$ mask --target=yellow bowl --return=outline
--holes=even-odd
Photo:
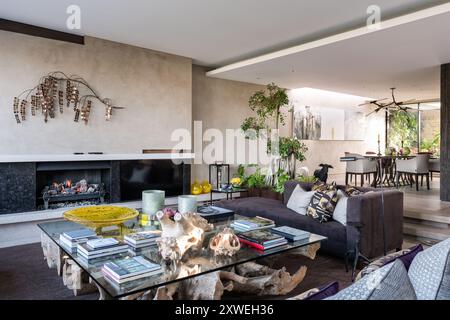
[[[69,210],[64,213],[64,217],[68,220],[82,224],[87,226],[96,228],[108,226],[118,225],[128,220],[135,218],[140,213],[136,210],[131,208],[116,206],[88,206]]]

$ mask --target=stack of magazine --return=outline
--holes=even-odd
[[[77,252],[78,256],[88,260],[117,254],[127,252],[128,250],[128,245],[113,238],[107,238],[103,239],[96,239],[90,240],[85,243],[79,244],[77,246]]]
[[[241,232],[251,231],[263,229],[275,227],[275,224],[273,220],[268,219],[257,216],[255,216],[257,217],[236,219],[230,224],[236,231]]]
[[[87,228],[83,228],[75,230],[72,231],[68,231],[61,234],[60,235],[59,241],[61,245],[64,249],[70,253],[77,253],[77,245],[80,244],[85,243],[90,240],[96,239],[98,238],[95,232]]]
[[[287,226],[281,226],[279,227],[273,228],[271,229],[272,233],[274,233],[283,236],[287,239],[291,241],[298,241],[302,240],[307,239],[310,237],[310,232],[302,230]]]
[[[268,229],[260,229],[262,230],[249,231],[238,234],[241,243],[242,243],[262,251],[280,246],[286,244],[287,242],[286,238],[280,235],[274,234]]]
[[[161,266],[146,259],[142,256],[139,256],[131,258],[126,258],[113,260],[104,264],[101,270],[106,279],[110,280],[116,284],[120,284],[131,281],[136,280],[154,275],[162,272]]]
[[[133,249],[139,249],[147,247],[156,244],[156,240],[160,238],[160,234],[150,231],[141,231],[143,232],[132,233],[134,234],[129,234],[124,236],[124,241]]]

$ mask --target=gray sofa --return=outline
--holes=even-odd
[[[283,196],[283,201],[259,197],[251,197],[220,201],[215,205],[232,210],[238,214],[251,217],[259,215],[273,220],[279,225],[286,225],[322,235],[329,239],[322,243],[321,251],[340,257],[345,257],[350,253],[353,257],[358,250],[369,259],[383,255],[383,226],[380,220],[381,194],[378,189],[364,189],[363,191],[374,190],[372,192],[348,198],[347,206],[347,226],[333,220],[325,223],[321,223],[308,216],[301,215],[287,208],[286,205],[296,185],[300,184],[303,189],[307,191],[311,190],[312,184],[290,181],[285,184],[285,190]],[[386,238],[388,251],[401,248],[403,241],[403,193],[396,190],[384,190]],[[345,186],[337,186],[342,189]]]

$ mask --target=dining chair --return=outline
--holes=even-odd
[[[374,184],[376,184],[377,178],[377,162],[372,159],[368,159],[363,156],[359,154],[353,154],[349,153],[345,156],[351,156],[357,159],[354,161],[350,161],[346,162],[346,173],[345,182],[347,186],[350,179],[354,174],[355,178],[355,187],[357,184],[357,176],[360,175],[360,186],[362,187],[364,184],[364,176],[367,175],[369,176],[369,184],[370,182],[370,175],[373,174],[374,176]]]
[[[429,161],[430,154],[417,154],[414,158],[408,159],[397,159],[396,162],[396,180],[395,178],[397,189],[399,186],[399,179],[402,174],[409,176],[410,185],[412,188],[414,180],[413,177],[415,178],[416,190],[419,191],[419,175],[423,181],[424,175],[426,178],[427,189],[430,190]]]
[[[440,173],[440,159],[438,158],[434,159],[429,159],[429,169],[431,181],[433,181],[433,173]]]

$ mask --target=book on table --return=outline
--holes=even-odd
[[[287,226],[279,226],[281,227],[276,227],[271,229],[272,233],[274,233],[283,236],[287,239],[291,241],[298,241],[302,240],[307,239],[309,238],[311,233],[307,231],[302,230]]]
[[[129,258],[117,259],[108,262],[104,264],[101,270],[104,276],[115,282],[119,283],[123,283],[151,276],[162,272],[162,269],[160,265],[150,261],[141,256]]]
[[[68,240],[63,234],[60,234],[59,242],[60,244],[65,250],[70,252],[71,253],[77,253],[77,245],[80,244],[85,243],[90,240],[92,240],[98,238],[97,236],[93,236],[88,238],[81,238],[72,240]]]
[[[286,238],[280,235],[274,234],[268,229],[259,229],[261,230],[256,230],[244,232],[237,235],[242,243],[250,246],[260,250],[265,250],[286,244],[287,242]]]
[[[275,227],[275,225],[274,221],[269,219],[257,216],[249,218],[245,217],[234,220],[231,224],[232,227],[238,231],[246,231],[264,229],[268,228]]]
[[[100,247],[96,249],[90,247],[87,243],[77,244],[77,254],[87,259],[93,259],[121,253],[128,251],[128,245],[124,243],[119,241],[118,243],[113,245]]]
[[[124,236],[124,242],[135,248],[140,248],[156,244],[156,240],[160,238],[160,232],[156,233],[153,231],[142,231],[137,233],[129,234]]]
[[[62,233],[60,234],[59,241],[63,248],[72,253],[77,253],[77,244],[85,243],[90,240],[97,239],[98,237],[95,232],[86,228],[82,228],[84,229],[79,229]]]

